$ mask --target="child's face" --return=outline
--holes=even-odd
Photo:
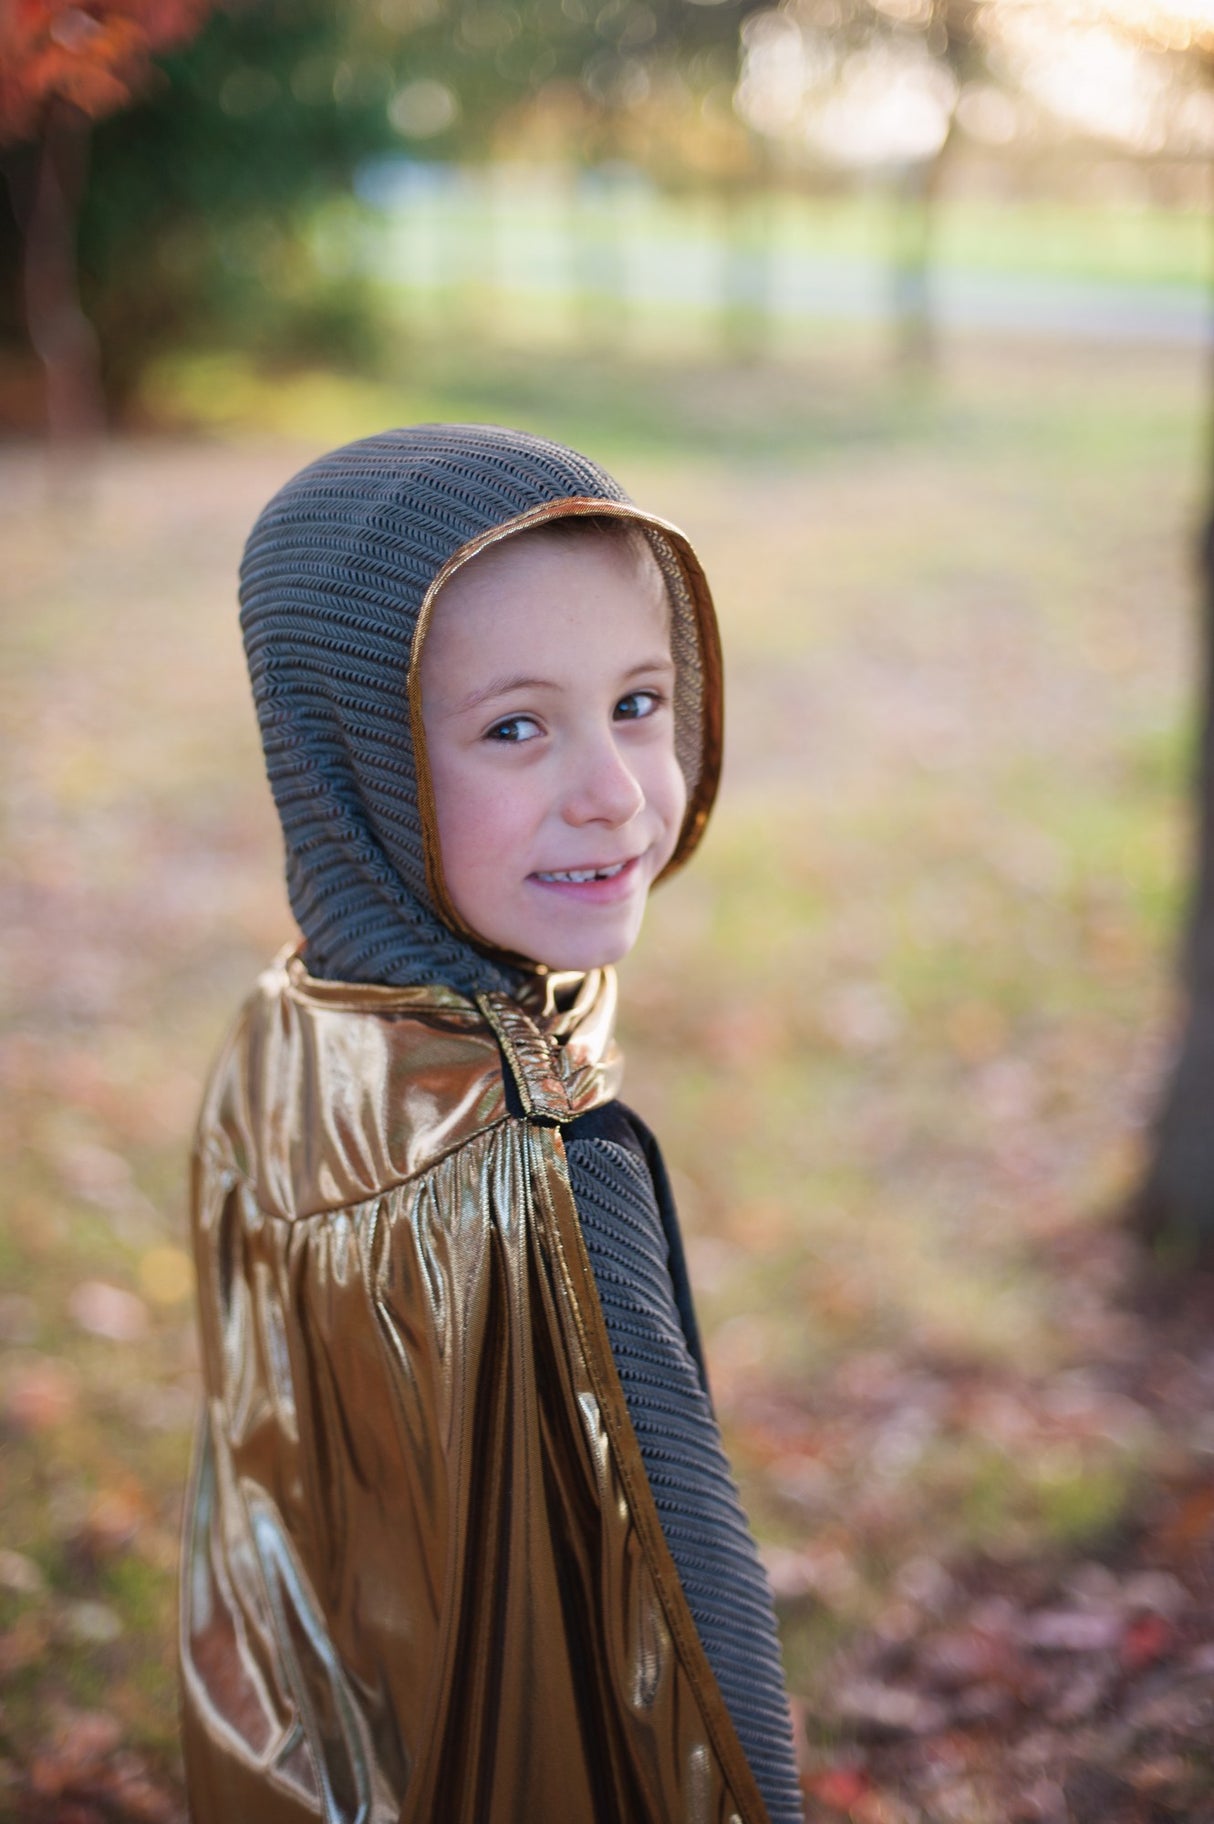
[[[555,968],[584,969],[615,961],[630,949],[638,934],[649,887],[673,854],[685,809],[686,787],[675,756],[669,602],[658,567],[614,543],[591,536],[576,543],[530,534],[502,541],[459,570],[438,596],[421,657],[422,710],[447,890],[463,920],[484,941]]]

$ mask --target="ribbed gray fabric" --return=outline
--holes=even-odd
[[[242,626],[269,777],[285,835],[290,902],[306,939],[308,967],[323,978],[406,986],[440,982],[463,993],[518,988],[522,976],[448,928],[429,898],[406,687],[410,651],[422,598],[441,565],[472,537],[547,501],[578,496],[617,502],[628,499],[615,481],[590,460],[547,440],[491,426],[432,425],[384,433],[333,452],[299,473],[265,508],[248,541],[241,573]],[[769,1594],[678,1313],[668,1251],[646,1160],[617,1144],[573,1137],[569,1145],[572,1181],[619,1371],[667,1539],[712,1666],[775,1824],[798,1824],[801,1817]]]
[[[628,496],[597,464],[558,444],[521,432],[480,425],[425,425],[381,434],[333,451],[295,476],[263,510],[248,541],[241,570],[242,627],[268,772],[286,843],[288,892],[314,972],[343,980],[409,985],[441,980],[463,993],[516,988],[521,976],[455,935],[439,918],[428,896],[406,687],[410,651],[421,602],[437,571],[456,550],[487,529],[548,501],[582,495],[617,502]]]
[[[803,1816],[771,1594],[720,1441],[716,1421],[682,1326],[674,1295],[669,1251],[648,1166],[637,1149],[600,1136],[609,1123],[599,1120],[600,1134],[579,1134],[576,1124],[566,1135],[571,1180],[611,1345],[658,1513],[699,1634],[773,1824],[802,1824]]]

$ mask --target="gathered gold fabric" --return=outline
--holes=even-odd
[[[194,1223],[206,1392],[184,1535],[181,1641],[184,1743],[194,1824],[295,1824],[317,1819],[384,1824],[765,1824],[766,1812],[700,1643],[663,1535],[619,1383],[569,1185],[559,1124],[614,1096],[622,1066],[611,1035],[615,984],[608,970],[569,984],[539,981],[529,1007],[493,994],[475,1003],[445,989],[356,986],[312,979],[296,959],[284,958],[263,976],[215,1068],[195,1146]],[[502,1067],[516,1080],[521,1117],[510,1113]]]

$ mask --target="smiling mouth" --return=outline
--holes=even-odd
[[[632,865],[634,858],[601,868],[545,871],[538,871],[531,877],[542,882],[551,883],[583,884],[593,881],[614,879]]]

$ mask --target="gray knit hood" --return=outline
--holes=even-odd
[[[492,542],[555,517],[604,512],[638,521],[649,539],[671,595],[678,755],[688,786],[688,811],[669,873],[695,848],[715,794],[720,761],[720,657],[710,593],[693,550],[677,528],[635,507],[605,470],[568,448],[523,432],[478,425],[424,425],[387,432],[340,448],[300,471],[266,506],[249,537],[240,571],[241,622],[268,773],[285,836],[287,888],[312,972],[330,978],[405,986],[439,981],[465,994],[518,987],[525,971],[464,928],[446,896],[429,793],[415,664],[434,597],[449,574]]]

